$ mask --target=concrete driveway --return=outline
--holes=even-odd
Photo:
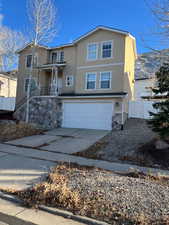
[[[8,144],[16,146],[28,147],[35,148],[48,151],[60,153],[70,154],[83,151],[85,150],[94,144],[102,138],[107,135],[109,131],[98,130],[78,129],[59,128],[47,132],[43,135],[37,135],[23,138],[12,141],[6,142]]]

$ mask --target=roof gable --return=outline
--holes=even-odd
[[[105,26],[97,26],[97,27],[93,29],[85,34],[76,39],[71,43],[67,44],[54,47],[52,47],[52,48],[40,45],[38,45],[38,47],[43,48],[49,50],[60,48],[73,46],[80,41],[85,38],[89,36],[99,30],[104,30],[109,31],[120,34],[127,36],[129,36],[135,40],[135,38],[127,31],[122,30],[118,29]],[[26,48],[32,45],[32,43],[30,43],[28,44],[21,49],[20,49],[16,52],[19,53],[25,49]]]

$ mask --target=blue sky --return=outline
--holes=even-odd
[[[151,30],[155,26],[153,17],[150,11],[144,3],[144,0],[101,0],[54,0],[56,5],[58,9],[58,20],[59,30],[58,35],[55,39],[51,45],[58,45],[67,43],[75,39],[81,35],[92,29],[96,26],[103,25],[126,30],[135,36],[137,41],[137,48],[139,54],[150,50],[145,47],[145,43],[142,42],[141,37],[146,37],[145,39],[150,41],[147,42],[148,46],[159,49],[163,48],[157,40],[151,36]],[[1,12],[4,16],[3,24],[17,30],[24,30],[28,25],[28,21],[26,13],[26,0],[1,0],[2,4]]]

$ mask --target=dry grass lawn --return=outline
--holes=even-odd
[[[38,129],[34,126],[33,125],[21,122],[22,123],[16,124],[10,124],[0,125],[0,141],[2,142],[24,137],[34,135],[42,134],[44,132],[40,129]]]

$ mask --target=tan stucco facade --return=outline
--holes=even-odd
[[[40,47],[37,48],[36,52],[38,56],[38,65],[43,65],[52,62],[50,61],[52,52],[59,51],[64,51],[64,56],[65,66],[60,69],[58,67],[58,77],[62,79],[62,88],[61,92],[64,94],[74,93],[75,94],[113,93],[120,92],[127,92],[128,96],[125,100],[126,102],[125,111],[128,111],[127,106],[127,102],[133,98],[134,94],[134,66],[136,57],[135,44],[135,40],[132,36],[121,33],[115,32],[109,30],[99,29],[94,32],[71,45],[59,47],[51,49],[48,49]],[[17,103],[26,96],[24,88],[25,78],[29,78],[30,70],[26,68],[26,56],[32,53],[32,49],[28,46],[19,53],[19,63],[17,97]],[[38,88],[49,86],[51,81],[52,71],[52,67],[47,69],[41,68],[35,69],[33,73],[34,78],[37,82]],[[100,72],[106,72],[110,71],[112,75],[111,80],[111,87],[108,89],[101,89],[99,81],[100,77]],[[87,47],[89,43],[98,43],[98,56],[97,60],[93,61],[87,60]],[[104,41],[112,41],[112,57],[108,59],[101,58],[101,46]],[[92,90],[86,90],[86,73],[95,71],[96,75],[96,88]],[[73,76],[73,86],[69,87],[66,86],[66,76],[69,75]]]
[[[8,76],[1,74],[0,75],[0,97],[16,97],[17,81],[17,79],[16,78],[12,78]]]

